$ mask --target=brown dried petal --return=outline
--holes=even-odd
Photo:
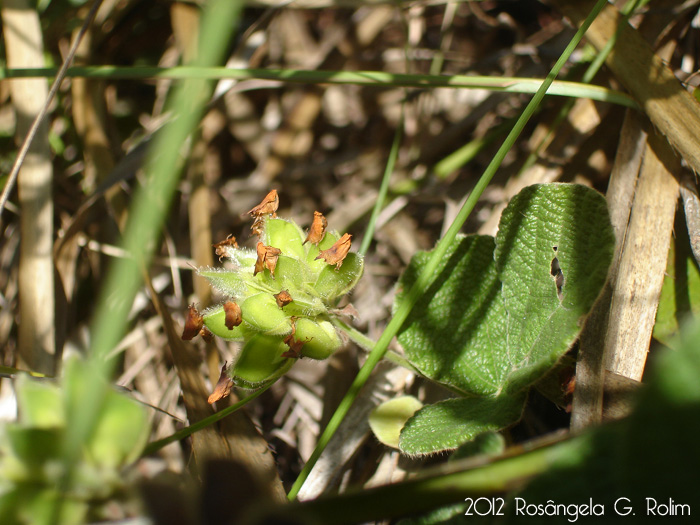
[[[232,301],[226,301],[223,306],[225,314],[225,325],[230,331],[235,327],[240,325],[242,321],[241,309],[239,305]]]
[[[291,329],[291,333],[286,336],[283,341],[285,344],[290,345],[293,341],[296,330],[295,321],[296,323],[297,318],[296,316],[292,316],[290,317]]]
[[[257,259],[255,264],[254,277],[258,273],[264,271],[264,266],[266,254],[266,248],[263,242],[258,242],[256,247],[257,255]]]
[[[226,363],[224,363],[221,370],[220,377],[212,393],[208,398],[208,403],[211,404],[221,399],[225,398],[229,396],[233,385],[232,379],[228,376]]]
[[[192,340],[200,331],[204,327],[203,317],[192,303],[188,308],[188,312],[183,331],[181,338],[184,340]]]
[[[282,357],[289,358],[297,359],[301,358],[301,350],[304,344],[310,340],[300,341],[294,341],[291,335],[285,338],[284,342],[289,346],[289,350],[282,353]]]
[[[265,268],[270,270],[271,275],[274,279],[274,272],[281,250],[272,246],[265,246],[262,242],[258,242],[256,249],[257,253],[257,258],[254,271],[254,276]]]
[[[265,258],[265,265],[269,270],[274,279],[274,273],[279,256],[281,253],[280,249],[269,246],[266,247],[267,250]]]
[[[319,259],[323,258],[325,262],[331,265],[336,265],[336,269],[340,268],[351,246],[351,235],[346,233],[329,249],[321,251],[315,259]]]
[[[273,217],[276,217],[276,211],[279,205],[279,198],[276,190],[273,190],[269,192],[260,204],[251,209],[251,210],[247,213],[255,217],[267,214],[272,214]]]
[[[203,338],[205,342],[210,343],[214,340],[214,334],[205,326],[203,326],[199,333],[199,335]]]
[[[215,249],[215,253],[220,259],[228,255],[226,249],[226,248],[230,247],[234,248],[238,248],[238,244],[235,237],[231,233],[226,239],[217,243],[212,245]]]
[[[303,244],[307,242],[317,245],[323,240],[327,226],[327,220],[320,212],[316,211],[314,213],[314,218],[310,228],[306,239]]]
[[[274,294],[275,299],[279,308],[282,308],[287,305],[291,303],[293,300],[291,296],[287,290],[281,290],[278,294]]]
[[[263,234],[265,222],[264,216],[259,216],[261,217],[256,217],[252,226],[251,227],[251,231],[253,235],[260,236]]]

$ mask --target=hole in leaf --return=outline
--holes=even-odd
[[[558,259],[555,255],[551,262],[550,269],[550,273],[554,279],[557,291],[558,298],[561,300],[562,298],[562,291],[565,280],[564,275]],[[552,247],[552,248],[556,254],[558,250],[557,245]]]

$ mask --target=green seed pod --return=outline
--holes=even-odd
[[[295,360],[282,357],[282,353],[286,351],[287,347],[280,338],[272,337],[258,334],[252,337],[244,346],[238,360],[231,370],[231,376],[236,385],[243,388],[254,389],[260,387],[285,373],[293,364]]]
[[[301,350],[301,355],[313,359],[322,360],[331,356],[337,349],[341,347],[342,343],[335,329],[331,323],[327,321],[316,321],[306,318],[301,318],[296,320],[295,327],[296,325],[295,340],[305,342]]]
[[[309,243],[306,245],[308,250],[306,258],[306,262],[310,269],[317,275],[321,273],[328,265],[323,259],[316,259],[321,251],[331,248],[335,242],[339,239],[338,235],[327,231],[324,237],[318,246]]]
[[[203,313],[204,325],[215,335],[228,340],[241,341],[252,331],[243,323],[230,329],[225,326],[225,318],[226,316],[223,305],[221,305],[208,309]]]
[[[272,293],[263,292],[250,296],[240,304],[243,321],[256,331],[269,335],[284,335],[290,333],[291,329],[291,323],[289,318],[285,312],[279,308]]]
[[[281,250],[283,255],[294,257],[301,260],[305,260],[306,252],[302,244],[304,238],[303,233],[296,224],[282,219],[267,219],[264,235],[264,244],[275,247]]]
[[[339,270],[335,266],[325,265],[324,269],[320,273],[314,288],[328,303],[331,303],[337,298],[349,292],[357,283],[362,274],[364,265],[362,256],[355,253],[348,253]]]
[[[307,266],[297,259],[292,257],[281,255],[278,259],[275,271],[274,278],[277,287],[281,289],[286,289],[295,290],[302,287],[309,282],[313,283],[311,274]]]

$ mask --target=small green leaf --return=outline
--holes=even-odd
[[[56,428],[65,426],[65,412],[62,395],[58,386],[45,381],[35,380],[22,373],[16,380],[16,387],[19,419],[22,425],[40,428]]]
[[[369,416],[369,424],[372,431],[378,440],[385,445],[394,448],[399,448],[399,437],[401,430],[410,417],[411,417],[424,406],[418,399],[412,396],[401,396],[385,402],[374,409]]]
[[[570,184],[540,184],[527,187],[512,199],[502,215],[497,236],[495,256],[500,278],[503,282],[502,296],[507,314],[507,342],[501,362],[508,363],[505,378],[508,391],[516,391],[534,382],[551,368],[577,337],[586,316],[603,286],[611,260],[615,241],[605,199],[597,192],[585,186]],[[552,273],[555,256],[564,275],[560,298]]]
[[[524,394],[518,396],[509,396],[474,398],[463,398],[449,399],[432,405],[428,405],[419,410],[406,424],[400,434],[399,447],[402,452],[415,455],[432,453],[454,449],[485,432],[501,429],[515,422],[520,418],[525,398]]]
[[[142,405],[122,394],[114,391],[109,391],[104,403],[95,429],[87,445],[87,452],[92,462],[103,467],[112,468],[117,468],[136,460],[146,444],[150,430],[147,415]]]
[[[427,377],[456,389],[465,394],[489,395],[498,391],[502,383],[498,370],[502,367],[495,359],[495,349],[501,345],[505,328],[503,305],[500,299],[501,284],[497,277],[493,256],[494,238],[487,236],[459,237],[456,244],[449,249],[433,283],[412,311],[398,337],[411,363]],[[408,289],[430,256],[423,251],[415,256],[400,281],[396,304],[402,300],[403,293]]]

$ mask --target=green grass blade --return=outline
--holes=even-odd
[[[92,324],[89,363],[89,379],[86,383],[85,393],[70,410],[72,419],[66,433],[63,454],[66,470],[63,485],[64,489],[70,485],[74,467],[86,440],[92,432],[105,399],[110,375],[116,360],[106,357],[125,332],[128,312],[141,282],[141,272],[147,268],[177,184],[183,158],[172,153],[181,151],[184,142],[199,120],[213,86],[209,79],[191,79],[177,86],[168,106],[179,116],[156,137],[154,147],[145,164],[146,182],[134,198],[122,245],[132,257],[114,260],[103,286]],[[221,63],[237,19],[241,3],[228,0],[216,0],[209,3],[203,13],[201,34],[208,35],[201,43],[199,65],[206,66]]]
[[[454,88],[483,89],[508,93],[536,93],[542,81],[537,79],[510,77],[488,77],[464,75],[430,75],[390,73],[377,71],[346,71],[259,69],[237,69],[221,67],[205,67],[183,66],[169,68],[151,67],[130,67],[105,65],[98,66],[73,67],[68,69],[67,76],[75,77],[115,79],[151,79],[155,78],[179,80],[185,79],[236,80],[266,80],[289,83],[314,84],[358,85],[391,88],[401,87],[428,88]],[[565,81],[554,81],[546,94],[551,95],[590,99],[618,104],[626,107],[637,108],[637,104],[629,95],[603,87]],[[54,68],[36,68],[16,69],[0,68],[0,79],[38,77],[53,77],[58,71]]]
[[[380,212],[384,205],[389,186],[391,175],[393,173],[400,146],[404,121],[404,107],[402,104],[401,109],[401,114],[388,159],[382,179],[376,202],[374,207],[360,248],[358,252],[362,255],[366,254],[374,235],[376,222]]]

